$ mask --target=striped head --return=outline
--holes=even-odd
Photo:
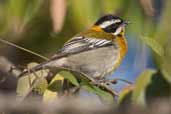
[[[122,33],[126,25],[128,25],[129,22],[127,21],[122,20],[120,17],[115,16],[108,14],[110,15],[106,15],[102,17],[94,24],[94,28],[98,29],[97,28],[102,30],[108,33],[110,33],[116,36],[121,34],[121,31]]]

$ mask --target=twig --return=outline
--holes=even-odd
[[[4,43],[11,46],[21,50],[32,54],[41,58],[45,60],[50,60],[48,58],[39,54],[34,52],[22,47],[8,41],[4,40],[0,38],[0,42]]]
[[[110,80],[108,81],[112,83],[112,84],[116,84],[118,80],[126,83],[132,85],[133,83],[127,80],[119,78],[114,78],[116,79]]]
[[[35,77],[35,78],[31,84],[30,82],[30,87],[28,91],[26,92],[28,93],[24,93],[26,94],[21,97],[23,98],[20,98],[20,101],[23,101],[30,93],[33,89],[36,84],[38,83],[39,79],[43,78],[39,76],[38,76],[35,71],[34,71],[31,69],[26,69],[30,72],[32,72],[28,74],[30,74],[33,73]],[[28,77],[29,79],[31,78],[29,77]]]

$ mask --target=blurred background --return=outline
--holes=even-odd
[[[171,0],[0,0],[0,39],[2,39],[13,43],[19,46],[21,46],[34,52],[49,58],[58,51],[67,40],[77,33],[78,33],[93,25],[96,20],[100,17],[106,14],[111,14],[119,16],[125,19],[130,20],[131,24],[126,28],[126,37],[128,41],[128,52],[121,65],[116,71],[110,78],[114,78],[118,77],[134,82],[139,74],[143,71],[148,68],[159,69],[165,74],[165,78],[171,81],[170,74],[171,76],[171,44],[170,46],[171,38],[171,24],[170,26],[171,16],[170,12],[171,10]],[[5,74],[10,70],[10,65],[17,66],[25,66],[31,62],[42,62],[46,60],[29,53],[9,45],[1,41],[0,44],[0,91],[9,93],[7,92],[15,91],[17,80],[16,78],[11,78],[4,79]],[[112,88],[116,88],[115,89],[119,90],[126,86],[125,83],[120,82]]]

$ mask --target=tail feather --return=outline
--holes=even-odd
[[[40,70],[45,68],[46,70],[45,65],[47,63],[43,63],[41,64],[40,64],[30,69],[28,69],[22,72],[21,73],[18,77],[18,78],[28,75],[32,73]]]
[[[61,57],[63,58],[54,59],[47,61],[36,66],[32,68],[22,72],[18,77],[19,77],[19,78],[32,73],[38,71],[42,69],[52,68],[56,67],[60,67],[58,68],[65,66],[65,65],[67,62],[65,57]]]

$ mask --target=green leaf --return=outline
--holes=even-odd
[[[147,45],[156,53],[160,56],[163,56],[164,54],[164,50],[162,46],[154,39],[148,37],[142,36],[140,37],[143,42]]]
[[[45,91],[43,95],[43,101],[46,102],[51,102],[55,100],[56,98],[57,100],[58,95],[62,92],[62,88],[64,79],[62,75],[58,74],[56,74],[49,84],[48,87]]]
[[[29,94],[33,89],[38,90],[39,93],[43,93],[45,90],[47,86],[47,82],[45,78],[43,77],[47,76],[48,72],[48,70],[40,70],[34,73],[29,74],[20,78],[19,79],[17,84],[17,88],[16,92],[18,97],[22,99],[28,95],[26,94]],[[27,65],[29,66],[28,67],[29,69],[39,64],[35,63],[31,63]]]
[[[78,86],[79,86],[79,84],[76,78],[73,74],[68,71],[62,71],[58,73],[66,79],[70,81],[73,85]]]
[[[154,99],[169,98],[171,97],[171,85],[164,77],[162,73],[162,72],[159,71],[153,75],[151,80],[147,87],[146,88],[146,99],[147,103],[150,103],[154,101]]]
[[[97,95],[104,101],[108,103],[113,103],[114,99],[114,98],[110,93],[105,91],[98,87],[90,84],[86,81],[84,80],[82,80],[81,87],[82,88],[89,92],[93,93]]]
[[[167,81],[171,83],[171,59],[170,61],[171,57],[171,46],[170,44],[171,40],[171,36],[170,38],[171,34],[170,35],[171,31],[171,25],[170,27],[168,23],[171,19],[171,14],[170,16],[171,6],[170,8],[171,1],[169,0],[168,0],[164,2],[164,6],[162,11],[161,13],[160,20],[157,24],[157,32],[156,30],[155,36],[156,40],[163,46],[164,50],[164,56],[161,58],[157,57],[159,56],[154,56],[156,61],[154,62],[158,63],[160,69],[162,73],[166,79]]]
[[[44,78],[40,78],[40,80],[39,78],[37,82],[35,86],[34,84],[33,90],[33,93],[39,95],[43,95],[43,94],[48,86],[48,83],[46,79]]]
[[[52,91],[56,92],[60,90],[61,90],[63,83],[64,79],[62,75],[58,74],[54,76],[54,77],[49,84],[47,89],[51,90]]]
[[[163,61],[162,65],[161,66],[161,71],[167,81],[171,83],[171,69],[170,71],[171,65],[170,58],[168,59],[164,58]]]
[[[119,105],[123,105],[126,104],[127,105],[131,103],[131,100],[132,92],[134,88],[134,86],[132,85],[130,86],[129,86],[123,89],[119,95],[118,100]]]
[[[171,67],[171,59],[170,61],[171,57],[171,48],[170,41],[171,43],[171,38],[170,36],[167,40],[167,41],[164,47],[164,51],[165,51],[164,55],[161,60],[161,70],[163,74],[167,81],[171,83],[171,69],[170,71]]]
[[[146,88],[150,82],[152,77],[156,72],[156,70],[155,70],[150,69],[146,70],[141,74],[140,75],[136,81],[135,83],[135,87],[133,92],[132,99],[133,103],[143,105],[147,104],[146,103],[145,98],[146,92]]]
[[[78,86],[79,86],[79,84],[75,76],[73,75],[68,71],[60,71],[60,72],[56,74],[56,75],[51,81],[49,84],[48,88],[46,90],[43,95],[43,101],[45,102],[49,102],[53,101],[59,97],[57,96],[63,92],[63,83],[64,79],[66,79],[70,81],[73,85]]]

